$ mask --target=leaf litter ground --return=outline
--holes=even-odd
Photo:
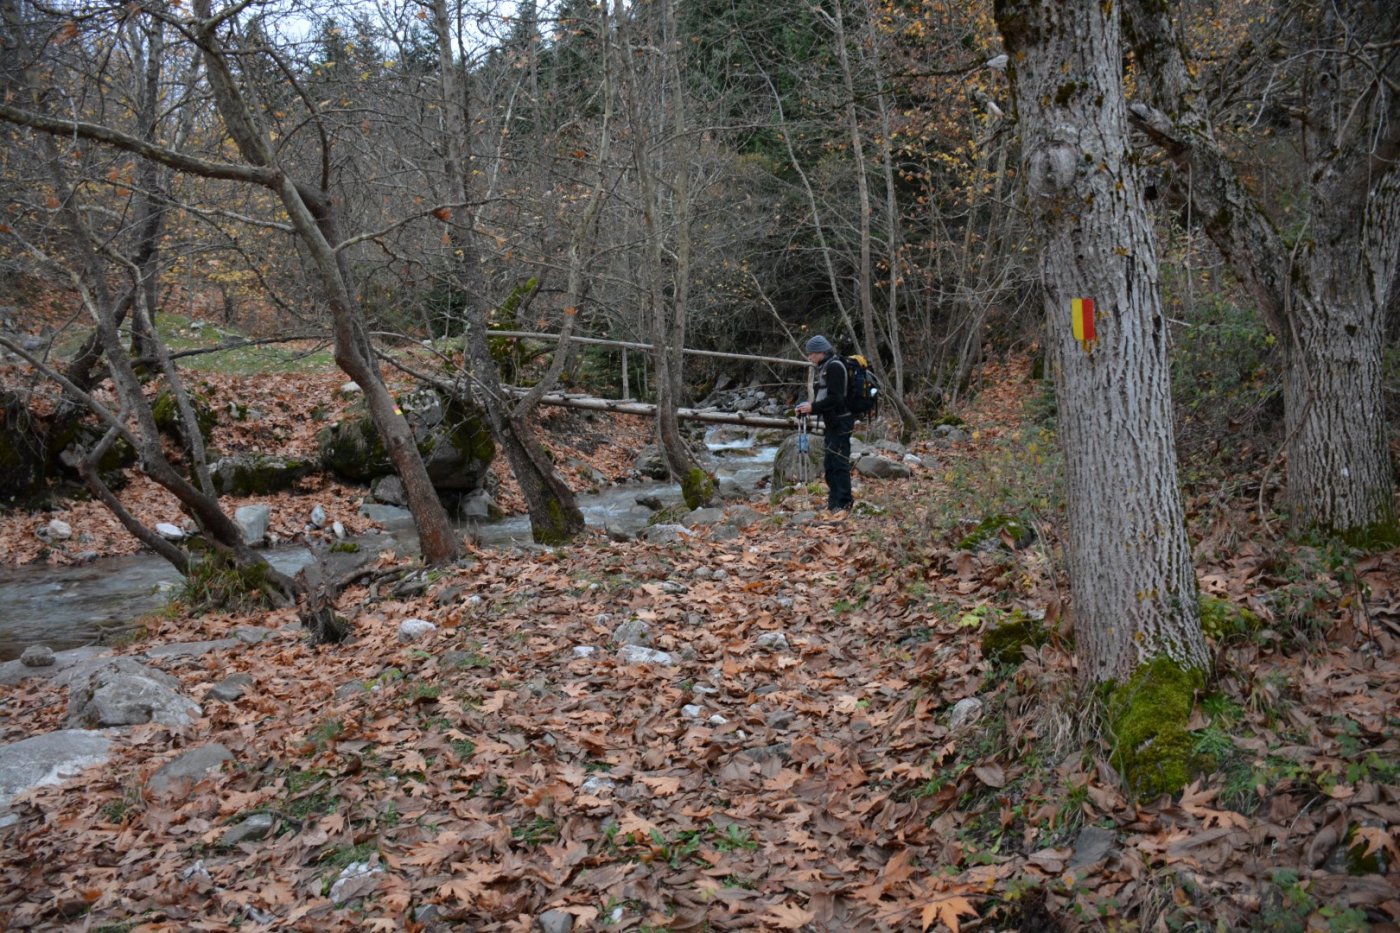
[[[0,837],[0,918],[16,929],[420,929],[531,930],[547,910],[570,913],[577,929],[765,930],[1076,929],[1393,929],[1400,914],[1397,880],[1400,558],[1393,552],[1349,562],[1265,535],[1245,517],[1213,514],[1198,555],[1205,592],[1261,617],[1252,635],[1215,638],[1217,677],[1197,707],[1203,775],[1178,797],[1142,802],[1125,795],[1095,732],[1096,708],[1075,686],[1052,510],[1043,513],[1034,545],[959,549],[967,531],[945,515],[972,506],[960,484],[1023,436],[1024,366],[992,373],[967,418],[972,441],[938,448],[941,465],[908,481],[863,481],[858,498],[880,508],[831,526],[797,520],[820,497],[804,492],[772,507],[736,540],[714,540],[706,529],[682,544],[614,543],[597,536],[561,550],[483,551],[438,574],[421,597],[397,599],[387,584],[350,590],[339,599],[356,636],[344,647],[308,648],[291,613],[150,619],[148,643],[213,639],[249,622],[281,631],[273,640],[164,664],[197,700],[232,673],[248,674],[253,687],[234,704],[205,699],[203,718],[184,731],[140,726],[118,740],[114,761],[72,783],[31,793]],[[143,794],[144,779],[177,754],[215,740],[234,752],[236,764],[172,800]],[[65,696],[50,684],[29,682],[2,692],[5,740],[62,727]],[[1007,664],[982,658],[980,631],[1017,610],[1046,615],[1053,637]],[[673,666],[624,664],[610,640],[615,626],[641,618]],[[268,839],[220,847],[227,828],[256,811],[275,819]],[[349,862],[372,863],[342,907],[327,892]],[[398,644],[397,623],[412,616],[440,626],[427,642]],[[978,696],[982,718],[954,730],[948,716],[958,701]],[[787,645],[759,647],[765,633],[782,633]],[[384,554],[385,572],[413,568]]]

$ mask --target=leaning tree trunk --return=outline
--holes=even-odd
[[[1041,261],[1049,342],[1055,358],[1060,437],[1067,461],[1069,537],[1068,562],[1081,674],[1092,681],[1123,681],[1143,663],[1165,655],[1187,668],[1203,669],[1209,661],[1199,621],[1198,595],[1177,480],[1167,360],[1167,323],[1161,309],[1155,248],[1139,181],[1126,156],[1126,113],[1121,88],[1117,8],[1091,0],[998,0],[995,13],[1008,50],[1023,147],[1029,212],[1043,234]],[[1092,298],[1099,310],[1097,342],[1083,347],[1072,332],[1072,299]]]
[[[458,86],[459,68],[453,52],[452,30],[446,0],[433,0],[431,9],[439,56],[439,85],[445,111],[451,116],[443,128],[445,148],[444,168],[451,197],[463,206],[456,208],[449,233],[461,282],[467,296],[465,348],[480,392],[468,393],[485,409],[496,440],[500,443],[527,504],[533,541],[542,544],[563,544],[583,531],[586,523],[573,493],[555,467],[546,449],[536,440],[526,420],[536,401],[532,400],[513,413],[510,400],[502,390],[500,372],[490,352],[478,254],[469,218],[465,223],[459,219],[468,215],[467,165],[468,158],[465,134],[471,125],[466,100],[466,88]],[[556,379],[568,349],[567,333],[559,345],[550,379]]]
[[[210,0],[194,0],[193,9],[201,20],[194,40],[203,54],[214,104],[232,140],[245,159],[254,166],[273,171],[262,173],[264,184],[277,194],[302,244],[306,247],[324,288],[331,315],[337,365],[362,388],[368,412],[385,445],[386,451],[405,487],[405,494],[418,532],[423,560],[430,564],[448,563],[460,554],[461,544],[431,483],[411,430],[383,379],[364,339],[353,275],[344,252],[335,249],[339,239],[335,209],[328,192],[296,183],[276,158],[274,146],[241,91],[230,65],[228,51],[216,34],[223,20],[212,18]]]

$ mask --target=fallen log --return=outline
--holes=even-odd
[[[541,397],[540,404],[612,413],[650,417],[655,415],[657,407],[653,404],[626,400],[616,400],[561,393],[550,393]],[[682,408],[677,408],[677,418],[684,420],[758,428],[770,428],[796,431],[798,427],[798,419],[794,417],[778,417],[750,414],[742,412],[728,412]],[[808,428],[814,433],[820,433],[819,419],[812,419]],[[527,390],[516,388],[506,389],[512,395],[523,396]]]

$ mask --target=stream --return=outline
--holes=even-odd
[[[150,552],[126,556],[102,558],[77,566],[28,565],[15,567],[0,566],[0,662],[20,657],[26,647],[40,643],[56,651],[110,643],[130,632],[139,618],[162,609],[182,578],[166,561]],[[608,527],[634,534],[646,526],[652,511],[636,502],[639,496],[655,496],[668,506],[682,499],[678,484],[642,481],[606,487],[595,493],[580,493],[576,499],[588,527]],[[756,445],[752,436],[713,428],[706,435],[706,447],[712,459],[710,466],[723,484],[732,483],[758,496],[757,485],[770,473],[777,448]],[[507,547],[531,543],[529,516],[521,515],[484,525],[461,524],[462,532],[470,531],[481,545]],[[411,521],[386,524],[384,534],[351,539],[375,553],[388,547],[404,552],[417,550],[416,533]],[[292,575],[315,559],[309,547],[292,545],[263,551],[270,563],[278,570]]]

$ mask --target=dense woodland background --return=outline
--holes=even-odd
[[[1202,715],[1223,731],[1248,719],[1266,765],[1286,743],[1274,676],[1332,685],[1293,699],[1339,704],[1391,691],[1400,311],[1400,11],[1384,0],[1183,2],[675,2],[498,6],[449,3],[44,4],[4,0],[0,75],[0,274],[4,280],[1,493],[18,513],[78,482],[134,536],[192,578],[211,566],[235,568],[272,607],[291,606],[322,643],[348,635],[338,611],[361,596],[280,576],[243,542],[210,474],[188,354],[270,340],[326,350],[364,392],[364,407],[403,482],[428,565],[460,568],[465,545],[448,523],[401,408],[403,381],[429,386],[445,404],[478,412],[516,480],[538,542],[568,543],[584,531],[571,487],[540,435],[540,396],[555,387],[613,396],[624,383],[620,357],[570,335],[651,344],[629,358],[628,387],[658,405],[653,433],[690,506],[712,502],[716,489],[674,413],[720,384],[759,382],[790,394],[799,380],[770,366],[683,358],[681,347],[797,357],[803,337],[819,331],[871,359],[886,391],[878,433],[920,444],[934,425],[1006,402],[1008,473],[972,457],[998,502],[973,495],[951,469],[936,494],[984,509],[942,527],[928,515],[953,506],[884,502],[904,524],[877,532],[960,594],[1039,605],[1054,633],[1025,676],[968,661],[1011,706],[1073,683],[1107,685],[1075,736],[1109,744],[1074,804],[1130,828],[1142,789],[1177,793],[1202,771]],[[1273,862],[1198,861],[1239,870],[1207,908],[1184,885],[1151,889],[1181,906],[1131,915],[1185,925],[1260,916],[1339,928],[1315,894],[1343,890],[1358,924],[1397,916],[1374,881],[1392,871],[1395,771],[1368,758],[1394,746],[1394,715],[1361,707],[1353,725],[1308,723],[1292,743],[1322,755],[1319,775],[1256,764],[1232,786],[1226,740],[1215,794],[1194,783],[1181,804],[1212,844],[1235,830],[1291,851],[1337,884],[1280,881]],[[1114,912],[1122,878],[1085,897],[1050,886],[1017,908],[1012,875],[977,876],[930,812],[913,899],[843,916],[841,903],[767,901],[745,921],[777,927],[860,918],[956,927],[979,883],[997,887],[1004,922],[1034,929],[1047,898],[1058,924],[1078,909]],[[1045,760],[1001,772],[1049,723],[1006,714],[1026,730],[992,748],[948,745],[919,794],[888,800],[968,816],[986,791],[1049,779]],[[197,525],[210,550],[195,556],[141,522],[103,462],[122,446]],[[864,633],[877,643],[898,614],[928,609],[904,579]],[[1001,565],[965,543],[968,521],[990,520],[1014,555]],[[1140,735],[1131,700],[1171,689],[1185,700]],[[1323,596],[1271,604],[1251,587],[1310,578]],[[1074,339],[1070,299],[1088,297],[1100,308],[1096,343]],[[1372,863],[1365,884],[1329,858],[1361,837]],[[1018,557],[1007,514],[1037,528],[1044,561]],[[763,572],[781,576],[796,544],[769,528]],[[920,905],[927,869],[945,856],[964,873]],[[984,616],[930,609],[934,643]],[[1023,868],[1037,831],[1006,793],[1001,828],[1025,829]],[[491,329],[562,333],[560,344],[492,339]],[[1070,857],[1077,818],[1037,851]],[[1176,771],[1151,758],[1134,774],[1133,750],[1171,750]],[[203,322],[197,341],[161,325],[173,316]],[[1274,827],[1307,812],[1311,843]],[[1272,781],[1286,785],[1277,814],[1259,810]],[[928,681],[927,714],[958,697]],[[1139,831],[1171,833],[1160,810]],[[1248,894],[1267,877],[1275,900]]]

